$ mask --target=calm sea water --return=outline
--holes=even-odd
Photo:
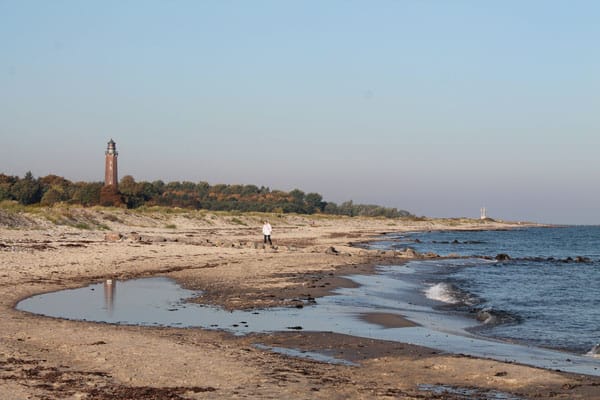
[[[454,312],[467,313],[482,322],[472,330],[480,334],[540,346],[567,350],[582,354],[597,353],[600,340],[600,226],[578,226],[555,228],[532,228],[504,231],[428,232],[386,235],[385,239],[372,244],[374,248],[387,249],[413,248],[420,252],[434,252],[443,256],[454,255],[462,257],[451,260],[411,263],[421,282],[423,292],[428,298],[437,302],[436,308]],[[497,254],[507,254],[511,259],[496,260]]]

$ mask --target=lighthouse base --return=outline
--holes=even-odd
[[[104,206],[127,207],[121,195],[118,191],[117,187],[113,185],[108,185],[103,187],[102,188],[100,194],[100,205]]]

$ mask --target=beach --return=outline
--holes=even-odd
[[[587,399],[600,398],[600,378],[452,354],[425,347],[324,332],[290,331],[237,336],[221,330],[117,325],[50,318],[18,311],[14,307],[19,301],[33,295],[105,282],[157,276],[170,278],[187,289],[204,292],[195,302],[219,306],[231,311],[284,307],[295,308],[313,304],[336,288],[357,285],[345,276],[374,273],[375,266],[404,263],[417,257],[434,258],[405,250],[389,251],[370,250],[357,245],[379,237],[384,233],[408,231],[506,229],[524,226],[518,223],[456,219],[403,219],[218,213],[160,209],[139,211],[107,208],[59,208],[39,213],[0,211],[0,379],[0,394],[6,399],[110,399],[313,398],[343,399],[350,398],[464,398],[465,389],[476,398],[491,398],[497,392],[509,394],[514,398]],[[367,322],[385,327],[409,327],[414,324],[396,315],[372,313],[363,317]],[[325,354],[350,363],[323,362],[273,351],[280,348]],[[263,219],[268,219],[273,227],[274,248],[263,246],[261,228]],[[464,390],[439,392],[444,387]]]

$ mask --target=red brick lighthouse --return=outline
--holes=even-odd
[[[118,178],[117,161],[118,153],[116,150],[116,143],[111,139],[108,143],[106,152],[105,153],[105,186],[112,186],[115,193],[118,191]]]
[[[115,206],[122,207],[125,205],[121,196],[118,191],[118,176],[117,161],[118,153],[116,150],[116,143],[111,139],[108,144],[105,154],[105,181],[100,193],[100,204],[106,206]]]

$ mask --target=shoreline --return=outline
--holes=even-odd
[[[313,298],[343,281],[335,280],[342,269],[368,271],[386,260],[408,260],[405,254],[382,254],[349,246],[353,240],[369,240],[384,231],[402,231],[453,228],[436,222],[289,216],[273,217],[275,249],[261,249],[256,235],[263,215],[235,215],[245,226],[232,222],[233,217],[226,214],[200,219],[194,217],[155,215],[108,209],[91,212],[99,219],[109,214],[123,222],[106,222],[112,230],[123,234],[116,242],[106,239],[103,232],[82,230],[39,222],[41,229],[7,229],[1,226],[0,279],[3,337],[0,343],[0,392],[12,394],[14,398],[143,398],[150,395],[184,399],[233,397],[348,398],[380,397],[435,398],[436,394],[420,390],[419,384],[442,384],[541,396],[551,392],[570,398],[595,398],[600,380],[593,378],[468,357],[450,355],[401,343],[301,332],[265,335],[263,341],[274,346],[285,340],[326,349],[363,358],[360,367],[330,364],[300,359],[250,347],[251,339],[209,330],[123,326],[69,321],[26,315],[11,307],[20,299],[39,292],[58,290],[110,277],[115,279],[167,275],[212,294],[212,301],[229,308],[288,306]],[[165,228],[169,224],[177,225],[177,229]],[[476,226],[472,220],[463,226]],[[73,214],[90,212],[74,210]]]

